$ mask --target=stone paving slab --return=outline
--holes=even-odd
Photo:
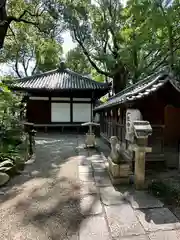
[[[79,166],[91,166],[91,162],[90,159],[89,161],[87,157],[83,156],[79,156],[79,158],[78,162]]]
[[[149,240],[148,236],[146,235],[140,235],[136,236],[131,236],[127,237],[123,238],[125,237],[121,238],[119,238],[117,239],[124,240]],[[115,238],[112,240],[117,240]]]
[[[105,217],[99,216],[94,216],[87,218],[81,223],[80,227],[79,236],[79,240],[111,240],[108,229],[106,222],[104,218]]]
[[[105,162],[92,162],[92,166],[94,171],[97,172],[101,172],[106,171],[106,167],[104,163]]]
[[[89,172],[83,172],[85,173],[79,172],[79,180],[81,181],[90,182],[94,182],[94,180],[93,173],[91,172],[87,173]]]
[[[104,163],[104,160],[101,155],[96,153],[96,154],[91,155],[91,152],[90,155],[88,158],[88,160],[92,161],[90,162],[99,163],[97,162],[101,163],[99,162]]]
[[[180,232],[179,230],[175,230],[173,231],[162,231],[154,232],[148,235],[150,240],[179,240],[180,238]]]
[[[92,195],[87,195],[83,197],[80,201],[80,208],[81,214],[86,215],[95,215],[102,214],[103,210],[102,207],[101,202],[97,194],[90,194]]]
[[[180,221],[180,208],[175,208],[174,210],[173,208],[173,212]]]
[[[94,182],[83,182],[83,184],[81,184],[80,189],[80,194],[81,196],[93,194],[97,194],[99,193],[97,188]]]
[[[81,165],[77,167],[79,168],[78,169],[79,173],[89,173],[93,171],[92,166],[90,165],[84,165],[86,166]]]
[[[148,192],[140,191],[135,191],[127,197],[127,199],[130,203],[133,208],[135,209],[139,209],[154,208],[159,208],[164,206],[164,205],[161,201],[147,193]]]
[[[137,217],[144,228],[147,232],[152,232],[160,230],[173,230],[179,228],[180,228],[180,224],[178,219],[175,216],[169,209],[165,208],[154,208],[156,209],[152,209],[136,210],[135,212]]]
[[[133,209],[132,208],[129,204],[120,204],[122,205],[114,206],[105,206],[105,209],[107,216],[108,223],[111,231],[112,238],[115,239],[121,239],[121,238],[126,236],[141,235],[145,234],[145,232],[143,228],[136,217],[136,216]]]
[[[96,184],[96,186],[100,187],[111,186],[112,186],[112,184],[110,180],[109,176],[107,172],[94,172],[94,176]]]
[[[107,187],[100,187],[100,196],[102,201],[104,205],[120,205],[126,202],[125,201],[123,194],[118,191],[115,190],[113,186],[109,186]]]

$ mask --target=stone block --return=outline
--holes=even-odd
[[[180,230],[174,230],[172,231],[160,231],[154,232],[148,235],[149,239],[152,240],[179,240],[180,238]]]
[[[129,177],[113,177],[110,171],[109,172],[109,176],[112,183],[112,184],[116,185],[123,184],[129,184],[130,182],[130,181]]]
[[[124,239],[121,237],[124,237],[136,235],[141,235],[145,234],[145,232],[143,228],[136,217],[136,216],[133,209],[132,208],[129,204],[125,203],[126,204],[123,204],[115,206],[105,206],[105,210],[107,215],[107,218],[111,233],[113,239]]]
[[[86,172],[83,173],[79,172],[79,180],[85,182],[94,182],[94,178],[92,172],[88,172],[84,173]]]
[[[100,187],[100,196],[102,201],[104,205],[120,205],[125,203],[125,200],[123,194],[118,191],[115,190],[113,186],[110,186],[106,187]]]
[[[180,221],[180,208],[179,207],[174,209],[173,208],[173,212]]]
[[[80,194],[81,196],[93,194],[97,194],[99,193],[96,186],[94,182],[83,182],[80,187]]]
[[[107,172],[94,172],[94,176],[96,184],[96,186],[100,187],[107,186],[111,186],[112,184],[110,180],[109,176]]]
[[[108,167],[112,178],[120,178],[129,177],[132,173],[130,169],[130,164],[128,163],[124,163],[118,164],[114,163],[110,157],[108,159],[109,167]]]
[[[87,158],[84,156],[80,156],[78,160],[79,166],[91,166],[91,161]]]
[[[120,164],[119,166],[119,170],[120,172],[119,173],[120,177],[127,177],[132,174],[131,170],[130,169],[130,164],[128,163],[123,163],[125,164]]]
[[[81,197],[80,204],[80,211],[82,215],[87,215],[85,216],[92,215],[96,215],[101,214],[103,210],[102,211],[102,206],[100,200],[99,201],[99,196],[96,194],[90,194],[92,195],[87,195],[82,198]]]
[[[109,240],[111,239],[108,231],[108,227],[105,220],[103,216],[94,216],[87,218],[83,220],[80,226],[79,236],[79,240]]]
[[[133,208],[134,209],[143,209],[156,208],[160,208],[164,206],[164,204],[159,200],[156,197],[152,196],[146,192],[142,191],[134,191],[133,193],[129,195],[127,200],[128,200]]]
[[[88,157],[88,161],[89,160],[94,163],[101,163],[99,162],[104,163],[104,160],[101,155],[97,154],[97,152]]]
[[[152,232],[160,230],[173,230],[179,228],[180,228],[180,224],[178,219],[175,216],[169,209],[165,208],[156,208],[154,209],[148,209],[140,210],[136,210],[136,215],[142,225],[147,232]]]
[[[94,171],[98,172],[101,171],[99,172],[106,171],[106,167],[104,163],[102,162],[93,162],[92,164]]]
[[[91,146],[95,146],[96,144],[95,139],[95,135],[93,134],[88,134],[87,132],[86,137],[86,138],[85,142],[86,146],[91,147]]]
[[[139,235],[138,236],[124,237],[120,239],[122,240],[149,240],[148,236],[146,235]],[[112,240],[117,240],[115,238]],[[117,239],[119,240],[119,238]]]
[[[81,165],[77,167],[79,168],[78,169],[79,173],[88,173],[92,172],[92,168],[91,165],[84,165],[86,166]]]
[[[115,177],[120,177],[120,168],[119,164],[115,164],[110,158],[108,158],[109,162],[109,170],[112,176]]]

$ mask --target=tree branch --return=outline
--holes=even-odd
[[[29,66],[29,63],[32,59],[34,55],[34,51],[32,49],[32,54],[31,55],[27,61],[25,69],[26,69],[26,73]]]
[[[14,41],[15,39],[16,44],[18,44],[15,34],[11,27],[9,25],[9,28],[12,33],[14,37]]]
[[[112,21],[110,23],[109,28],[110,34],[111,32],[114,48],[113,53],[116,59],[118,57],[118,53],[119,49],[118,43],[115,32],[114,31],[114,30],[111,25],[113,21],[115,25],[113,14],[112,11],[112,4],[110,0],[110,3],[108,7],[108,11]]]
[[[92,57],[90,57],[88,52],[84,46],[83,42],[77,37],[76,31],[74,28],[74,35],[75,39],[81,47],[83,51],[83,52],[89,61],[92,66],[93,67],[95,68],[97,72],[101,74],[106,76],[110,76],[110,73],[104,71],[99,68],[91,58]]]
[[[34,25],[34,26],[38,26],[38,23],[36,22],[29,21],[25,19],[21,18],[17,18],[12,16],[8,16],[7,19],[8,24],[11,25],[9,24],[13,21],[18,22],[22,22]]]
[[[35,64],[35,65],[31,73],[33,76],[35,72],[35,70],[36,70],[38,65],[37,60]]]
[[[22,65],[24,69],[24,74],[25,72],[26,78],[28,76],[26,67],[25,62],[25,53],[24,51],[22,58]]]
[[[163,64],[163,61],[164,63],[169,56],[170,54],[171,56],[171,52],[167,52],[169,53],[162,59],[158,65],[153,68],[152,73],[154,71]],[[173,54],[176,50],[180,49],[180,46],[176,47],[173,51]]]
[[[21,78],[21,74],[19,73],[18,64],[18,54],[17,52],[16,56],[15,69],[14,69],[18,77]]]

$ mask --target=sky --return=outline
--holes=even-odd
[[[68,31],[64,33],[63,32],[62,36],[64,40],[63,45],[62,43],[63,47],[63,51],[64,55],[66,55],[68,51],[74,48],[77,44],[74,42],[73,42],[69,32]],[[5,65],[7,64],[2,64],[0,70],[0,74],[5,74],[9,73],[9,66]],[[121,0],[124,5],[126,4],[127,0]]]
[[[62,34],[63,40],[64,38],[63,47],[63,51],[66,56],[66,54],[67,52],[72,49],[76,46],[76,43],[73,42],[69,32],[64,32],[66,33]]]

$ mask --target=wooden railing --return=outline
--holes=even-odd
[[[120,124],[114,121],[110,122],[110,121],[105,120],[103,121],[102,121],[100,125],[100,129],[101,133],[103,133],[106,138],[108,139],[112,136],[116,136],[118,137],[120,141],[124,141],[125,139],[125,126],[124,124]]]
[[[153,128],[152,135],[150,135],[148,141],[148,145],[152,147],[152,153],[150,153],[148,154],[148,158],[156,158],[160,159],[161,157],[163,160],[164,156],[164,125],[152,125],[152,130]],[[104,119],[101,121],[100,126],[101,135],[107,139],[108,140],[109,140],[111,136],[117,136],[120,141],[125,143],[126,142],[125,137],[125,124],[120,124],[115,121],[108,121]]]

